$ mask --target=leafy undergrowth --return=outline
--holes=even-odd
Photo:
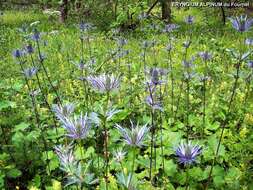
[[[175,17],[175,25],[165,25],[155,20],[143,18],[137,31],[122,34],[115,29],[106,33],[87,23],[62,25],[53,20],[49,22],[46,16],[29,12],[6,12],[0,18],[3,24],[1,28],[0,71],[1,76],[0,87],[0,124],[1,128],[0,181],[1,189],[80,189],[178,189],[252,189],[252,148],[253,144],[252,81],[252,30],[250,24],[241,31],[229,22],[224,26],[215,25],[198,12],[190,12],[196,17],[186,17],[189,12],[178,11]],[[245,24],[242,19],[238,26]]]

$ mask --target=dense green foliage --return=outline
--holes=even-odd
[[[109,28],[101,15],[91,19],[98,27],[82,34],[79,28],[79,21],[70,20],[64,24],[59,23],[57,18],[31,11],[5,11],[0,17],[0,133],[0,189],[41,189],[56,190],[63,189],[67,183],[66,178],[73,174],[63,169],[55,150],[56,145],[66,145],[72,142],[75,159],[83,166],[80,176],[84,177],[81,185],[75,181],[65,189],[106,189],[105,170],[106,152],[109,158],[108,190],[131,189],[124,180],[132,173],[131,183],[138,189],[169,189],[204,189],[208,183],[208,189],[253,190],[253,167],[253,139],[252,68],[248,67],[248,62],[253,58],[252,46],[244,44],[245,39],[253,37],[252,28],[247,32],[241,33],[236,31],[228,21],[224,27],[219,17],[214,18],[211,10],[203,11],[196,9],[183,10],[173,9],[173,22],[181,26],[170,33],[163,33],[164,23],[158,19],[152,18],[139,21],[138,26],[134,31],[125,30],[115,33],[115,28],[119,27],[125,17],[125,12],[119,11],[116,22],[112,16]],[[93,124],[87,137],[81,140],[76,140],[66,137],[67,132],[51,110],[59,102],[58,97],[62,103],[74,102],[75,108],[74,114],[96,113],[100,124]],[[141,148],[126,145],[115,125],[120,124],[124,129],[131,126],[130,120],[135,124],[151,126],[156,129],[154,140],[150,130]],[[163,81],[159,89],[162,110],[153,110],[146,102],[146,97],[150,95],[145,82],[150,81],[150,68],[161,68],[168,71],[159,79]],[[110,73],[121,78],[118,91],[109,94],[98,93],[83,77],[96,76],[103,73]],[[180,142],[187,139],[203,147],[202,152],[197,158],[197,162],[188,167],[179,163],[174,151]],[[13,50],[25,48],[30,43],[34,48],[34,53],[24,57],[24,67],[31,67],[33,63],[40,68],[37,75],[26,81],[20,69],[19,59],[13,58]],[[36,28],[41,32],[39,52],[35,41],[29,38]],[[122,162],[117,162],[114,157],[115,150],[123,148],[126,154]],[[152,170],[152,179],[150,179],[150,159],[152,138],[155,142]],[[213,58],[205,62],[197,54],[202,51],[209,51]],[[193,55],[195,58],[189,70],[185,70],[182,61],[190,61]],[[188,15],[196,17],[192,25],[184,23],[184,18]],[[38,79],[41,83],[41,88],[36,96],[30,96],[31,91],[39,89]],[[108,108],[118,110],[109,117],[105,114]],[[125,38],[128,42],[121,46],[116,41]],[[80,63],[84,59],[84,71],[75,66]],[[182,43],[191,40],[190,48],[184,48]],[[224,127],[224,131],[217,156],[216,151]],[[115,56],[115,52],[125,52],[126,49],[130,51],[120,56]],[[107,126],[108,140],[104,137],[104,127]],[[144,41],[150,42],[146,49],[142,45]],[[41,62],[40,53],[45,55],[45,61]],[[108,153],[103,148],[106,141],[108,145]],[[190,79],[184,77],[184,72],[191,75]],[[128,7],[134,12],[138,6]],[[43,63],[47,73],[40,67]],[[209,183],[208,176],[213,165]],[[207,77],[203,85],[203,75]],[[240,73],[236,72],[240,64]],[[168,50],[169,43],[173,48]],[[90,63],[94,58],[96,63]],[[139,20],[136,14],[134,19]],[[144,70],[145,65],[148,69]]]

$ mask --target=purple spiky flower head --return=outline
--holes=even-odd
[[[34,50],[31,44],[29,44],[26,46],[26,50],[28,54],[32,54],[34,51]]]
[[[75,104],[71,103],[67,103],[67,104],[62,105],[64,106],[57,105],[53,105],[52,110],[56,115],[56,116],[59,120],[63,121],[67,118],[69,118],[74,111],[75,109]]]
[[[103,93],[113,91],[118,89],[120,85],[120,77],[117,77],[112,74],[111,75],[101,74],[103,75],[95,76],[91,76],[87,77],[88,82],[90,83],[93,88],[101,93]]]
[[[158,110],[163,111],[163,107],[162,106],[161,101],[157,100],[154,99],[156,98],[154,94],[152,96],[150,95],[146,97],[146,101],[147,105],[148,105],[154,110]]]
[[[144,42],[143,40],[142,47],[146,49],[147,48],[149,47],[150,43],[149,42],[145,40]]]
[[[165,26],[165,27],[163,31],[164,32],[168,33],[171,32],[176,29],[180,27],[179,26],[175,24],[168,24],[166,25]]]
[[[253,61],[252,60],[248,62],[248,67],[252,69],[253,69]]]
[[[79,26],[79,27],[82,32],[85,32],[91,30],[93,27],[94,26],[90,23],[81,22]]]
[[[148,16],[145,12],[142,12],[138,17],[139,20],[143,20],[149,17]]]
[[[176,148],[175,153],[179,160],[179,163],[186,165],[192,164],[192,163],[196,162],[196,157],[202,153],[202,147],[198,145],[193,145],[190,141],[187,143],[180,142],[182,143]]]
[[[122,47],[128,43],[127,39],[122,38],[118,38],[120,39],[117,39],[117,43],[119,47]]]
[[[252,18],[248,18],[247,15],[241,15],[240,17],[230,18],[228,19],[231,21],[233,28],[240,32],[245,32],[249,30],[253,23],[253,19]]]
[[[202,52],[199,52],[198,55],[205,61],[207,61],[211,59],[212,58],[212,54],[206,51]]]
[[[124,139],[124,140],[126,143],[127,144],[134,147],[141,147],[143,144],[143,142],[149,130],[146,123],[144,126],[134,125],[131,120],[131,125],[130,129],[121,127],[120,125],[116,124],[116,127]]]
[[[145,71],[148,75],[149,73],[150,79],[151,80],[147,82],[147,84],[152,86],[155,85],[155,86],[161,84],[162,84],[163,81],[161,80],[164,75],[165,77],[168,73],[168,71],[167,70],[162,68],[157,68],[155,67],[153,68],[148,69]]]
[[[67,130],[68,134],[66,136],[73,139],[83,139],[87,137],[90,129],[91,127],[91,122],[86,113],[85,115],[81,114],[80,116],[74,116],[74,118],[73,119],[69,118],[65,118],[65,120],[61,120],[62,124],[63,123],[62,127]]]
[[[186,41],[184,42],[183,43],[183,47],[185,48],[189,48],[191,44],[191,41]]]
[[[39,41],[40,39],[40,32],[36,29],[35,28],[32,36],[32,39],[35,41]]]
[[[119,149],[117,150],[113,153],[115,161],[119,163],[122,162],[125,157],[125,156],[127,152],[125,152],[122,150]]]
[[[14,58],[20,58],[23,54],[21,50],[17,49],[13,51],[12,54]]]
[[[165,49],[169,52],[173,49],[173,48],[172,44],[168,44]]]
[[[189,15],[185,18],[185,22],[188,24],[193,24],[194,20],[195,20],[194,16]]]
[[[23,73],[27,78],[31,78],[37,73],[38,69],[39,68],[33,67],[29,68],[24,69]]]
[[[245,40],[245,44],[248,45],[253,45],[253,38],[248,38]]]

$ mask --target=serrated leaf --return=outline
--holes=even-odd
[[[23,131],[29,127],[30,125],[27,123],[23,122],[19,124],[15,126],[14,132],[15,131]]]
[[[5,100],[3,101],[1,101],[0,104],[0,111],[7,108],[12,107],[10,108],[15,108],[16,107],[16,103],[11,101]]]
[[[177,171],[177,165],[172,161],[174,160],[169,160],[168,162],[166,159],[165,164],[165,172],[167,176],[173,176]]]
[[[16,178],[22,175],[22,172],[19,170],[15,168],[12,169],[7,172],[7,176],[12,178]]]

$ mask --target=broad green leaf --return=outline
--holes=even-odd
[[[16,178],[22,175],[22,172],[19,170],[15,168],[12,169],[7,172],[7,176],[12,178]]]
[[[169,160],[167,161],[166,159],[165,164],[165,172],[167,176],[173,176],[177,171],[177,165],[172,161],[174,160]]]
[[[29,127],[30,125],[27,123],[23,122],[19,124],[15,126],[14,132],[15,131],[23,131]]]

